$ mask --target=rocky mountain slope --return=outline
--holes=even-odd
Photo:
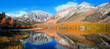
[[[76,21],[74,22],[79,21],[80,21],[84,19],[86,19],[84,18],[90,15],[94,12],[95,8],[96,7],[88,3],[84,2],[82,3],[74,8],[73,8],[63,17],[58,21],[56,22],[59,23],[69,21]]]
[[[43,33],[33,33],[35,34],[31,33],[30,34],[30,35],[28,39],[26,40],[32,43],[38,44],[47,43],[51,41],[52,39],[50,37]]]
[[[3,32],[3,30],[2,31],[1,29],[16,29],[21,28],[21,29],[24,28],[31,28],[31,26],[27,25],[23,25],[19,24],[17,20],[15,20],[12,18],[8,16],[3,12],[1,13],[0,14],[0,32],[1,31]]]
[[[100,22],[98,23],[110,22],[110,3],[106,4],[102,4],[101,6],[97,6],[97,7],[94,13],[86,18],[85,20],[89,22]]]
[[[33,25],[33,27],[37,26],[36,27],[42,26],[40,27],[47,25],[49,25],[49,23],[51,27],[52,24],[58,24],[59,23],[63,24],[70,23],[76,23],[77,22],[78,23],[85,22],[89,23],[87,22],[94,23],[103,23],[110,22],[110,3],[106,3],[96,6],[90,4],[85,2],[81,3],[80,5],[72,7],[70,7],[66,9],[60,11],[59,13],[52,17],[50,19],[43,23],[37,23]]]
[[[110,13],[110,3],[106,3],[96,6],[90,4],[85,2],[81,3],[80,5],[72,7],[70,7],[61,11],[57,14],[54,16],[49,20],[46,22],[53,20],[58,20],[56,21],[55,22],[54,24],[57,23],[72,22],[85,22],[83,21],[90,22],[96,22],[103,23],[110,22],[110,17],[109,19]],[[54,22],[54,21],[53,21],[53,22]]]
[[[50,14],[45,12],[39,11],[35,12],[31,12],[27,14],[25,14],[21,16],[17,17],[12,17],[16,20],[20,20],[18,21],[29,24],[33,24],[37,23],[44,22],[51,18],[53,16]]]
[[[40,26],[38,25],[42,26],[50,24],[62,23],[75,22],[80,22],[78,23],[83,22],[90,22],[94,23],[92,22],[96,23],[94,22],[103,23],[110,22],[110,3],[106,3],[96,6],[90,4],[85,2],[81,3],[80,5],[72,7],[70,7],[66,9],[62,10],[57,14],[54,16],[51,15],[51,14],[44,12],[39,11],[37,12],[31,12],[26,15],[22,15],[21,17],[17,17],[13,19],[19,20],[19,21],[24,23],[27,24],[32,24],[30,25],[35,24],[32,26]],[[42,22],[43,23],[38,23],[38,22]]]

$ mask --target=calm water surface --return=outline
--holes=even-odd
[[[93,29],[89,30],[85,30],[81,31],[83,30],[73,29],[60,29],[56,30],[58,29],[51,30],[53,29],[49,30],[48,29],[44,30],[37,30],[29,31],[31,30],[27,31],[20,31],[6,32],[0,33],[0,49],[110,49],[110,31],[106,29],[107,30],[97,30]]]

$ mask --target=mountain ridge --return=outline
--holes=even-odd
[[[70,7],[66,9],[62,10],[57,14],[51,18],[47,21],[43,23],[38,24],[34,24],[33,27],[35,26],[39,27],[37,26],[43,26],[47,25],[51,24],[49,25],[54,24],[58,24],[61,23],[59,24],[70,23],[77,23],[75,22],[80,23],[84,22],[89,23],[103,23],[110,22],[110,17],[109,19],[110,12],[109,14],[110,10],[109,12],[110,7],[110,3],[108,3],[102,6],[99,5],[97,6],[92,5],[88,3],[83,2],[83,3],[79,5],[74,7]],[[85,6],[86,5],[88,6]]]
[[[36,25],[39,26],[51,24],[63,23],[66,22],[64,23],[73,22],[80,22],[78,23],[82,22],[97,23],[103,23],[110,22],[109,20],[110,18],[109,19],[110,6],[110,2],[108,3],[104,3],[100,5],[95,6],[91,4],[84,2],[82,2],[82,3],[76,6],[73,6],[66,9],[62,10],[59,12],[57,12],[59,13],[53,16],[51,14],[43,12],[39,12],[39,11],[35,13],[33,13],[31,12],[26,15],[23,15],[20,19],[18,18],[14,18],[23,22],[24,20],[24,23],[31,23],[31,25],[36,26]]]
[[[51,18],[52,16],[52,15],[46,12],[40,11],[36,11],[38,12],[31,12],[27,14],[23,15],[19,17],[12,17],[16,20],[19,20],[21,22],[33,24],[38,23],[44,22]]]

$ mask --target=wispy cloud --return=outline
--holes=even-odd
[[[19,11],[10,12],[6,13],[6,15],[16,17],[22,16],[24,14],[28,14],[28,12],[21,10]],[[29,11],[32,12],[45,12],[41,10],[31,10],[33,11]],[[46,13],[48,13],[47,11]],[[51,13],[51,15],[52,15],[52,14]]]
[[[28,8],[24,8],[21,10],[28,10]]]
[[[39,11],[44,12],[41,10],[33,10],[30,12],[37,12]]]
[[[36,9],[37,9],[38,6],[33,6],[30,8],[23,8],[18,10],[7,12],[6,15],[11,16],[18,17],[24,14],[28,14],[27,10],[28,11],[33,12],[38,10],[33,10]],[[41,11],[40,9],[39,11]]]
[[[27,13],[26,11],[14,11],[16,12],[12,12],[6,13],[6,15],[11,16],[20,16],[24,14],[28,14]]]
[[[55,8],[56,11],[58,12],[64,9],[69,8],[69,7],[78,5],[78,3],[72,2],[68,2],[68,3],[60,5],[56,7]]]

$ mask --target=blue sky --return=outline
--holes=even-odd
[[[49,12],[50,13],[54,15],[58,13],[58,11],[62,10],[63,9],[67,8],[71,6],[75,6],[81,4],[82,2],[86,2],[91,4],[94,5],[99,5],[103,3],[107,3],[110,2],[110,0],[0,0],[0,4],[1,8],[0,6],[0,12],[6,12],[7,14],[18,15],[26,14],[30,12],[39,11]]]

